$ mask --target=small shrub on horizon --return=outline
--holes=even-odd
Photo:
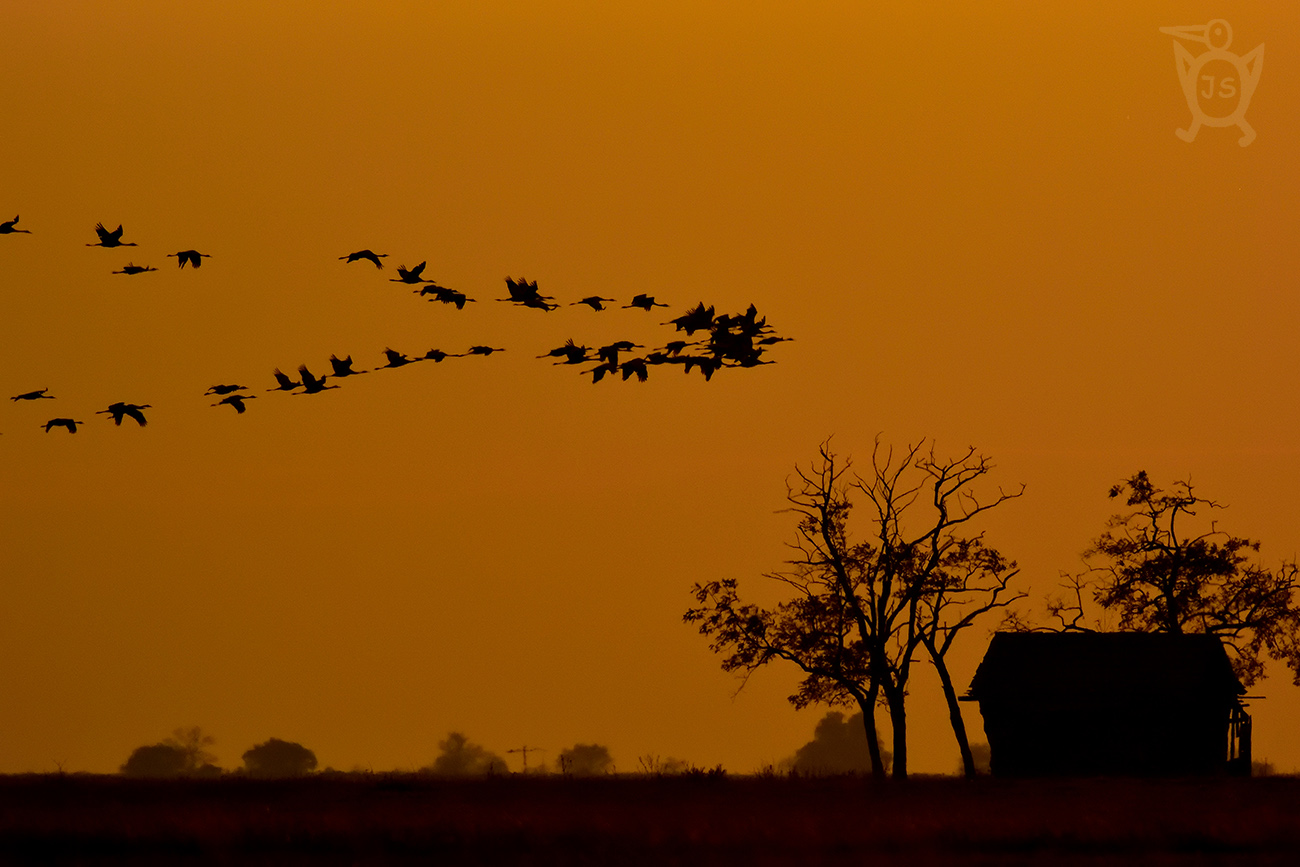
[[[186,757],[183,751],[176,747],[165,743],[137,747],[120,768],[120,773],[125,776],[140,778],[158,778],[179,777],[186,772]]]
[[[125,776],[145,778],[161,778],[185,776],[208,778],[219,776],[223,772],[215,764],[215,756],[206,750],[215,742],[215,738],[202,732],[200,726],[174,729],[173,736],[157,744],[140,747],[134,750],[119,770]]]
[[[561,751],[558,758],[561,771],[566,776],[584,777],[608,775],[613,772],[614,763],[607,747],[595,744],[576,744],[571,748]]]
[[[287,742],[276,738],[272,738],[251,748],[242,755],[246,773],[252,778],[285,778],[302,776],[316,770],[318,763],[314,752],[297,743]]]
[[[659,776],[680,775],[689,770],[691,766],[687,761],[670,757],[662,758],[656,755],[648,754],[637,759],[641,769],[640,773],[651,776]]]
[[[469,742],[466,736],[459,732],[451,732],[439,745],[441,753],[432,764],[423,768],[422,772],[437,776],[454,777],[470,777],[504,775],[509,774],[508,767],[503,759],[480,745]]]

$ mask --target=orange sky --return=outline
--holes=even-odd
[[[1300,552],[1294,375],[1296,168],[1299,12],[1282,4],[996,4],[944,2],[501,3],[18,3],[0,25],[0,220],[18,212],[32,235],[0,236],[0,396],[48,386],[58,401],[0,406],[0,733],[0,771],[115,770],[133,748],[195,723],[214,734],[223,766],[270,736],[303,742],[332,767],[412,768],[428,763],[451,728],[494,749],[604,742],[624,771],[648,753],[747,771],[791,755],[824,711],[789,709],[792,671],[765,670],[742,693],[682,617],[692,582],[734,575],[762,594],[760,573],[779,567],[794,526],[782,508],[785,477],[827,437],[865,462],[875,435],[900,445],[928,435],[953,454],[973,443],[998,463],[996,481],[1028,491],[989,522],[989,541],[1017,560],[1037,604],[1103,526],[1108,485],[1143,467],[1165,483],[1184,476],[1230,507],[1222,526],[1263,540],[1267,563]],[[533,358],[562,342],[663,341],[661,322],[702,300],[733,313],[753,302],[791,342],[772,351],[777,364],[703,379],[655,371],[647,384],[591,382]],[[1204,128],[1190,145],[1173,134],[1190,122],[1164,26],[1229,19],[1237,52],[1268,46],[1248,118],[1259,137],[1243,149],[1236,130]],[[507,352],[367,375],[312,399],[267,393],[273,370],[347,354],[373,368],[385,349],[462,351],[479,342]],[[1256,755],[1300,770],[1300,694],[1283,673],[1256,689]],[[560,300],[651,292],[671,311],[520,310],[498,302],[507,274],[533,279]],[[913,770],[950,772],[957,760],[935,685],[923,675],[912,692]],[[425,259],[430,277],[481,300],[463,310],[422,302],[385,277]],[[261,394],[242,417],[201,395],[215,382],[245,382]],[[116,400],[152,404],[149,428],[117,427],[93,412]],[[964,686],[983,652],[991,622],[967,636],[953,674]],[[141,246],[127,250],[87,249],[101,220]],[[385,272],[336,258],[365,246],[390,255]],[[191,246],[213,255],[198,273],[164,255]],[[89,422],[75,437],[37,425],[65,414]],[[161,269],[134,277],[110,274],[129,261]]]

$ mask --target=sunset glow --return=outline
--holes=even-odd
[[[1297,248],[1300,8],[1283,4],[1124,4],[771,2],[95,3],[11,4],[0,27],[0,217],[31,233],[0,234],[0,398],[47,388],[54,399],[0,400],[0,772],[116,771],[134,748],[195,724],[214,735],[222,767],[271,736],[307,745],[326,768],[418,769],[452,730],[496,750],[607,745],[620,771],[651,754],[746,773],[794,754],[826,709],[791,710],[795,672],[771,665],[740,687],[683,617],[692,584],[731,576],[762,598],[763,577],[790,556],[785,480],[825,442],[865,463],[874,445],[933,440],[942,455],[975,446],[998,466],[989,483],[1026,492],[988,518],[985,538],[1019,565],[1031,620],[1115,509],[1107,489],[1143,468],[1165,485],[1180,478],[1229,508],[1213,516],[1228,531],[1260,540],[1266,565],[1300,554],[1300,412],[1294,399]],[[733,315],[753,304],[780,336],[758,365],[704,376],[669,365],[597,383],[545,354],[572,339],[591,348],[625,339],[656,349],[675,334],[668,322],[701,303]],[[1267,45],[1243,147],[1239,128],[1204,126],[1189,143],[1174,133],[1192,122],[1167,28],[1228,19],[1236,54]],[[1255,757],[1300,771],[1300,692],[1281,668],[1254,689]],[[934,676],[920,664],[909,705],[912,771],[951,774],[958,758]],[[276,393],[271,371],[328,373],[331,353],[370,371],[314,396]],[[950,665],[964,689],[987,646],[996,617],[969,630]],[[425,261],[423,277],[475,299],[458,311],[392,279]],[[504,303],[506,277],[533,281],[560,306],[550,312]],[[380,370],[385,352],[465,354],[475,344],[505,351]],[[240,413],[205,391],[228,382],[257,397]],[[116,402],[147,406],[147,426],[97,413]],[[97,222],[139,246],[95,248]],[[364,248],[383,254],[382,267],[339,259]],[[591,295],[617,299],[601,311],[573,303]],[[192,249],[209,257],[180,269],[175,253]],[[983,741],[977,709],[966,706],[973,741]],[[624,308],[639,293],[669,307]]]

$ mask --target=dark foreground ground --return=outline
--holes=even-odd
[[[513,777],[459,782],[395,775],[361,775],[286,781],[231,779],[144,782],[111,776],[0,776],[0,864],[419,864],[764,865],[787,864],[930,865],[1118,864],[1175,865],[1300,864],[1300,778],[1149,781],[1127,780],[1027,781],[916,779],[904,784],[873,785],[860,779],[717,778],[694,777],[578,779]]]

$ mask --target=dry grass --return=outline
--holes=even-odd
[[[293,781],[230,779],[149,782],[76,775],[0,778],[0,862],[162,864],[650,864],[767,865],[771,864],[976,865],[1064,864],[1227,865],[1300,863],[1300,779],[965,781],[939,778],[876,786],[857,778],[812,779],[691,777],[579,779],[515,777],[458,782],[403,775],[342,775]]]

